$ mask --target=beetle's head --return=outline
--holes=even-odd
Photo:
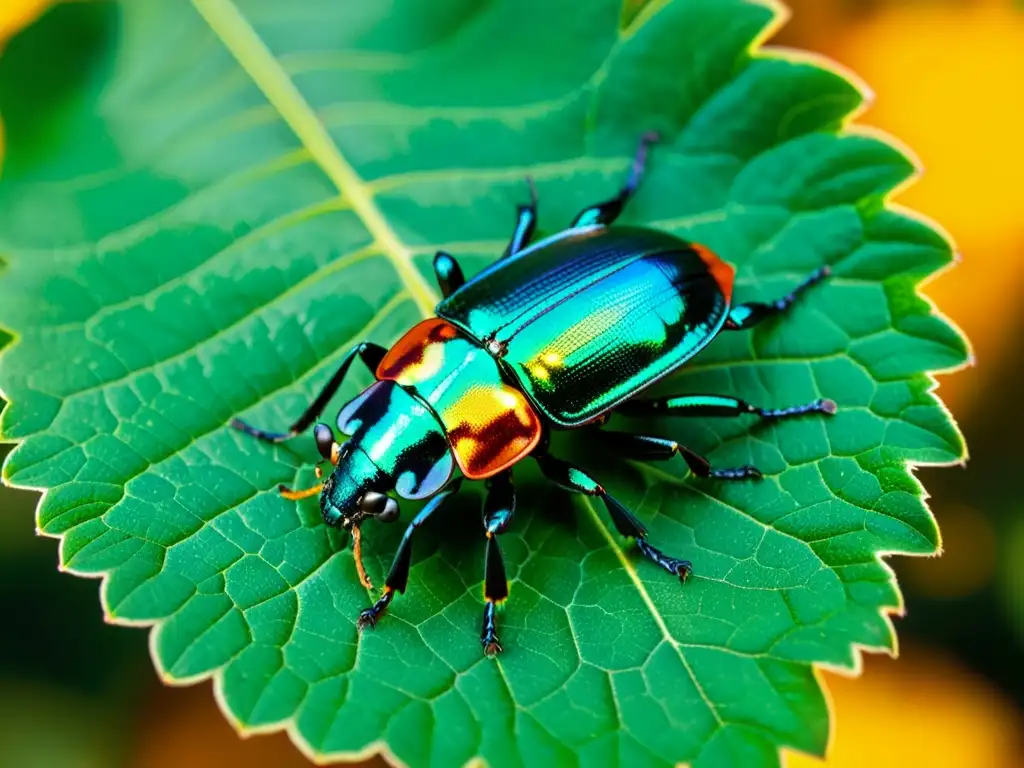
[[[351,439],[340,446],[335,442],[331,428],[323,424],[317,426],[314,434],[320,454],[336,466],[321,492],[321,510],[326,524],[349,529],[370,517],[388,523],[399,516],[398,502],[387,494],[393,490],[398,497],[415,500],[427,498],[441,489],[453,474],[453,459],[446,437],[437,419],[423,403],[392,381],[378,381],[343,408],[338,417],[338,428]]]
[[[398,518],[399,510],[397,502],[385,494],[393,487],[393,482],[378,468],[361,448],[350,442],[340,448],[336,469],[326,480],[320,499],[322,516],[328,525],[341,527],[347,530],[366,519],[371,517],[384,522],[392,522]]]

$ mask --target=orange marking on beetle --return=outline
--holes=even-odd
[[[375,373],[377,380],[392,380],[407,385],[426,378],[435,373],[443,362],[443,342],[455,338],[458,334],[457,329],[449,323],[439,318],[430,318],[417,324],[394,344],[382,360]]]
[[[474,480],[488,478],[513,465],[536,447],[541,437],[541,422],[521,392],[501,383],[498,387],[473,387],[450,408],[445,409],[443,420],[449,425],[448,434],[457,463],[465,476]]]
[[[735,274],[734,267],[721,259],[709,249],[696,243],[690,245],[706,265],[709,272],[718,285],[727,302],[731,303]]]

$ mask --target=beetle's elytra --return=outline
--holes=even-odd
[[[231,425],[264,441],[279,442],[303,433],[321,413],[357,357],[375,374],[376,382],[340,410],[336,426],[350,439],[339,445],[331,428],[319,423],[313,432],[320,454],[335,467],[322,485],[305,491],[281,490],[290,499],[318,494],[325,523],[352,530],[360,575],[367,584],[358,554],[359,526],[368,517],[387,522],[398,518],[398,505],[391,492],[404,499],[429,499],[406,530],[378,601],[359,615],[359,629],[372,628],[395,595],[406,590],[415,530],[468,480],[489,480],[482,531],[486,541],[482,645],[487,656],[501,652],[494,608],[509,595],[498,538],[512,521],[515,505],[512,467],[529,456],[537,461],[545,477],[569,490],[601,498],[619,534],[634,539],[642,555],[685,581],[692,564],[665,554],[648,542],[644,525],[587,473],[548,453],[546,433],[553,428],[586,428],[618,454],[637,460],[667,460],[679,454],[694,474],[726,480],[756,479],[761,475],[755,467],[713,468],[706,459],[671,440],[603,429],[609,415],[734,416],[752,414],[764,419],[780,419],[812,413],[833,414],[837,406],[829,399],[778,410],[763,409],[726,395],[683,395],[652,400],[634,399],[646,387],[682,366],[722,331],[742,330],[787,311],[801,292],[826,277],[827,267],[817,271],[785,297],[772,303],[732,304],[734,270],[706,249],[656,230],[611,226],[639,185],[653,134],[643,137],[629,179],[615,198],[582,211],[568,230],[530,246],[537,218],[536,198],[519,209],[512,238],[502,258],[467,283],[454,257],[438,252],[433,265],[443,297],[434,317],[419,323],[388,350],[366,341],[352,348],[327,386],[286,433],[264,432],[236,419]]]

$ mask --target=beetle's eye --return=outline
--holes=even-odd
[[[318,451],[324,460],[328,461],[332,461],[332,454],[335,443],[333,432],[329,426],[320,422],[314,429],[314,436]]]
[[[369,515],[376,516],[384,511],[389,497],[383,494],[372,491],[368,491],[360,499],[358,503],[360,509],[365,513]]]
[[[362,512],[373,517],[382,522],[392,522],[398,519],[399,513],[398,503],[395,500],[384,494],[368,491],[359,499],[359,507]]]
[[[387,500],[383,510],[375,516],[381,522],[388,523],[396,521],[399,516],[399,508],[397,502],[392,498],[386,496]]]

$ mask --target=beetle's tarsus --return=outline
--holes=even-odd
[[[712,470],[709,476],[710,478],[722,480],[758,480],[763,479],[763,474],[758,468],[749,465],[741,467]]]
[[[492,600],[486,600],[481,635],[481,643],[484,649],[484,654],[489,657],[493,657],[503,650],[498,637],[496,629],[496,603]]]
[[[776,409],[770,409],[748,406],[750,412],[767,421],[772,421],[811,414],[834,415],[838,409],[837,403],[830,399],[819,399],[807,404]]]
[[[252,426],[246,422],[237,418],[233,418],[229,423],[230,427],[262,441],[277,444],[289,440],[298,434],[291,431],[283,433],[278,433],[268,432]]]
[[[381,616],[391,601],[394,595],[394,590],[389,586],[385,585],[381,596],[372,607],[363,610],[360,614],[356,624],[358,630],[363,631],[367,629],[374,629]]]
[[[638,548],[644,556],[670,573],[677,575],[684,583],[692,573],[692,564],[688,561],[669,556],[649,543],[645,537],[637,537],[636,542]]]

